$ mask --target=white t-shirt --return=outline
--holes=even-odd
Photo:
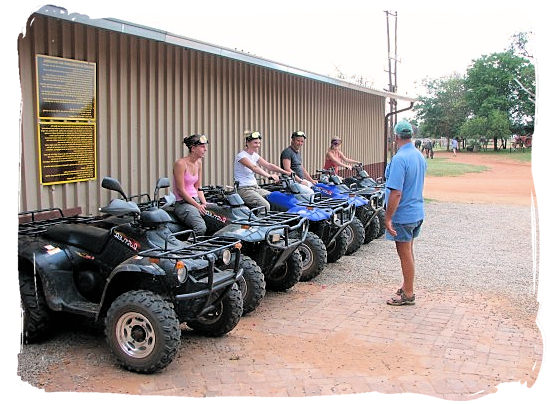
[[[253,165],[257,165],[258,160],[260,159],[260,155],[256,153],[250,154],[247,151],[243,150],[237,154],[234,161],[234,180],[239,182],[239,186],[252,186],[257,185],[257,183],[254,172],[240,162],[241,159],[245,157],[250,161],[251,161]]]

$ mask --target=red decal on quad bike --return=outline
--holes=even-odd
[[[227,218],[227,217],[222,216],[208,210],[206,210],[206,214],[211,217],[223,223],[226,223],[228,219]]]
[[[92,260],[96,259],[95,258],[95,257],[88,254],[84,252],[79,251],[75,252],[81,257],[85,259]]]

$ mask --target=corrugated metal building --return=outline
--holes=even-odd
[[[81,207],[84,213],[92,214],[108,202],[110,194],[100,188],[101,178],[107,176],[118,178],[129,194],[151,192],[157,178],[163,176],[171,177],[173,162],[183,154],[181,142],[188,134],[203,133],[209,137],[209,150],[205,161],[203,184],[232,184],[233,158],[243,145],[242,134],[246,129],[258,130],[263,134],[262,157],[278,164],[280,151],[289,144],[291,132],[301,129],[309,136],[302,151],[305,166],[312,173],[323,165],[325,153],[331,137],[338,134],[343,140],[342,151],[350,157],[364,162],[373,176],[383,174],[385,155],[384,120],[386,97],[392,97],[408,101],[413,99],[358,86],[231,50],[177,36],[166,32],[112,19],[93,19],[77,14],[69,14],[63,9],[47,5],[29,17],[26,34],[18,39],[20,74],[23,104],[22,121],[20,210]],[[50,185],[41,185],[38,137],[36,54],[75,60],[96,63],[96,180]]]

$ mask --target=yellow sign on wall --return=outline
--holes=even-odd
[[[36,55],[38,133],[40,178],[43,185],[91,180],[96,179],[96,67],[95,63],[41,55]]]

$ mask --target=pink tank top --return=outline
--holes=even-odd
[[[197,197],[198,195],[197,189],[196,189],[194,185],[198,180],[198,174],[196,175],[192,175],[185,171],[184,176],[185,190],[189,196],[193,197]],[[176,187],[174,187],[174,192],[177,201],[183,200],[183,197],[177,191]],[[175,179],[174,182],[175,184]]]

